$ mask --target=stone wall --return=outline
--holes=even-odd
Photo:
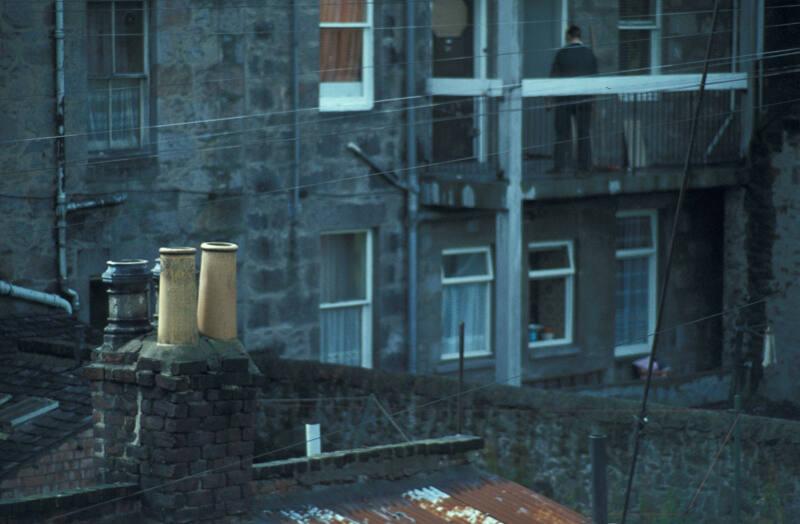
[[[76,201],[125,192],[129,199],[119,206],[71,212],[67,237],[70,285],[79,291],[84,306],[79,314],[84,321],[91,319],[91,280],[104,270],[106,259],[155,258],[160,245],[194,245],[210,240],[227,240],[240,244],[239,330],[246,344],[273,348],[295,358],[317,359],[319,348],[318,311],[319,233],[339,229],[371,228],[375,235],[375,323],[373,334],[376,363],[395,366],[403,362],[404,328],[404,195],[379,177],[368,177],[368,169],[344,149],[349,141],[356,142],[377,164],[393,170],[402,166],[403,123],[403,3],[387,1],[375,3],[375,100],[395,100],[377,103],[373,112],[321,113],[317,110],[319,76],[318,3],[299,2],[300,140],[300,208],[290,212],[290,187],[294,186],[290,2],[192,1],[178,5],[149,2],[149,73],[146,112],[150,129],[142,149],[94,156],[87,153],[87,74],[86,3],[68,3],[65,12],[66,48],[66,191]],[[43,291],[57,291],[53,199],[56,177],[53,139],[55,133],[53,2],[0,5],[0,33],[15,36],[6,39],[0,63],[4,72],[0,105],[6,121],[0,128],[0,217],[8,239],[0,248],[0,278]],[[4,298],[0,303],[0,316],[33,306]]]
[[[588,434],[596,426],[608,434],[610,518],[619,520],[631,450],[632,424],[639,403],[493,385],[469,386],[472,391],[465,396],[465,432],[483,437],[487,445],[480,463],[489,470],[523,484],[570,507],[589,513],[590,501]],[[256,354],[256,360],[266,376],[258,413],[257,461],[304,454],[303,423],[322,423],[323,450],[346,449],[357,443],[368,445],[403,441],[395,427],[378,409],[369,407],[372,392],[410,438],[438,437],[456,432],[455,381],[428,376],[410,377],[374,371],[271,359],[266,354]],[[632,507],[634,522],[660,522],[678,518],[704,478],[735,419],[731,413],[681,409],[652,405],[636,478]],[[741,416],[743,483],[740,498],[746,522],[788,522],[800,495],[800,462],[797,458],[800,423],[747,416]],[[711,523],[730,520],[734,495],[731,445],[723,449],[687,521]]]
[[[55,448],[43,454],[30,463],[22,466],[15,475],[4,478],[0,484],[0,498],[7,499],[39,495],[93,486],[97,483],[97,470],[94,460],[94,441],[92,429],[88,429],[72,437]]]

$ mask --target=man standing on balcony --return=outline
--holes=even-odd
[[[551,172],[560,173],[566,168],[567,160],[572,148],[572,119],[575,119],[578,142],[577,166],[579,171],[590,172],[592,167],[592,157],[590,136],[592,105],[592,97],[571,96],[554,98],[556,142],[554,148],[554,167]],[[581,41],[581,29],[575,25],[570,25],[566,32],[566,45],[558,51],[553,62],[550,75],[551,78],[564,78],[596,75],[598,71],[596,58],[591,49]]]

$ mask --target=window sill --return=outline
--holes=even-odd
[[[464,370],[470,370],[492,368],[495,366],[495,359],[493,353],[481,353],[468,356],[465,355],[464,364]],[[445,374],[457,372],[459,368],[459,364],[457,356],[455,359],[442,357],[440,361],[436,366],[436,373],[441,374]]]
[[[530,352],[529,357],[534,360],[579,355],[582,351],[579,347],[573,346],[566,342],[562,341],[552,341],[562,345],[558,346],[554,345],[544,346],[546,347],[539,346],[529,347]]]
[[[619,346],[614,348],[614,355],[615,359],[621,360],[638,357],[644,357],[650,355],[650,348],[648,344],[639,344],[637,345]]]
[[[374,105],[373,100],[364,98],[323,98],[321,97],[319,101],[319,112],[345,112],[368,111],[373,109]]]
[[[128,159],[132,161],[148,159],[154,156],[153,150],[148,149],[121,149],[117,150],[109,150],[88,152],[88,164],[97,164],[124,159]]]

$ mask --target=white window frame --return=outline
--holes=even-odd
[[[430,83],[440,96],[465,96],[464,87],[475,93],[474,127],[479,131],[473,139],[473,150],[479,162],[485,162],[488,158],[490,124],[488,110],[488,99],[491,95],[492,85],[488,82],[488,4],[489,0],[474,0],[473,41],[473,57],[474,63],[473,76],[469,78],[431,78]],[[433,9],[433,0],[430,7]]]
[[[492,344],[493,339],[491,330],[492,324],[492,285],[494,281],[494,274],[492,256],[490,247],[486,246],[480,246],[478,247],[450,248],[442,251],[442,261],[440,270],[442,287],[456,285],[478,283],[489,283],[486,287],[486,295],[487,313],[485,321],[486,339],[489,346],[481,351],[476,351],[468,352],[465,347],[465,358],[473,358],[488,357],[493,355]],[[485,255],[487,263],[487,274],[479,276],[457,277],[446,277],[444,273],[444,258],[449,255],[469,254],[480,253]],[[452,353],[442,353],[440,355],[440,360],[458,360],[459,356],[458,352]]]
[[[651,236],[651,248],[643,248],[620,249],[615,251],[615,261],[633,258],[648,258],[648,269],[649,273],[648,284],[648,337],[647,341],[617,346],[615,344],[614,352],[615,358],[625,358],[650,354],[651,350],[656,320],[657,287],[658,229],[657,210],[632,210],[618,212],[615,218],[648,217],[650,222]]]
[[[560,345],[567,345],[573,343],[574,315],[574,281],[576,272],[574,258],[574,242],[570,240],[558,240],[560,241],[533,242],[528,244],[528,251],[566,247],[568,256],[569,267],[558,269],[532,270],[528,266],[528,280],[545,280],[559,278],[565,278],[565,300],[564,337],[550,340],[538,340],[534,342],[528,342],[528,347],[532,349]],[[526,315],[531,315],[529,310]]]
[[[374,50],[373,41],[374,25],[373,21],[374,11],[374,0],[364,0],[366,8],[366,18],[364,22],[319,22],[320,29],[326,28],[341,29],[362,29],[363,38],[362,51],[362,71],[361,82],[319,82],[319,111],[325,112],[363,111],[370,110],[374,107]],[[359,89],[360,95],[355,96],[351,94],[354,89]]]
[[[649,74],[656,75],[661,73],[662,33],[662,0],[655,0],[654,11],[651,21],[618,19],[618,31],[624,31],[628,30],[632,31],[645,30],[650,32],[650,69]],[[635,74],[645,74],[642,71]]]
[[[112,29],[111,44],[112,70],[109,77],[89,77],[89,81],[106,81],[108,86],[108,108],[107,112],[109,120],[113,120],[111,91],[114,80],[139,80],[139,87],[140,91],[139,98],[139,145],[133,148],[113,148],[112,134],[113,130],[110,121],[108,125],[108,146],[103,148],[93,149],[87,145],[90,156],[101,156],[110,152],[138,150],[145,148],[148,135],[148,131],[149,105],[148,101],[149,87],[149,4],[148,0],[141,0],[143,8],[142,19],[143,26],[142,57],[143,73],[116,73],[116,47],[115,43],[116,27],[116,19],[115,14],[116,4],[125,0],[92,0],[87,3],[87,12],[89,3],[106,3],[111,4],[111,25]],[[92,53],[91,48],[86,51]]]
[[[365,234],[365,254],[366,258],[365,265],[365,276],[366,282],[365,289],[366,299],[335,302],[320,302],[319,307],[320,311],[336,309],[347,309],[359,307],[362,309],[362,344],[361,367],[368,368],[373,368],[372,333],[372,312],[373,290],[373,245],[372,230],[368,229],[354,229],[323,232],[320,236],[331,236],[347,234]]]

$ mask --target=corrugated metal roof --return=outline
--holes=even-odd
[[[455,475],[421,478],[410,485],[408,481],[384,486],[354,485],[344,490],[338,489],[332,495],[318,492],[307,492],[305,504],[302,499],[295,499],[264,513],[267,522],[322,524],[437,523],[490,524],[530,523],[553,524],[588,524],[589,520],[583,516],[514,482],[469,469],[469,476]]]

